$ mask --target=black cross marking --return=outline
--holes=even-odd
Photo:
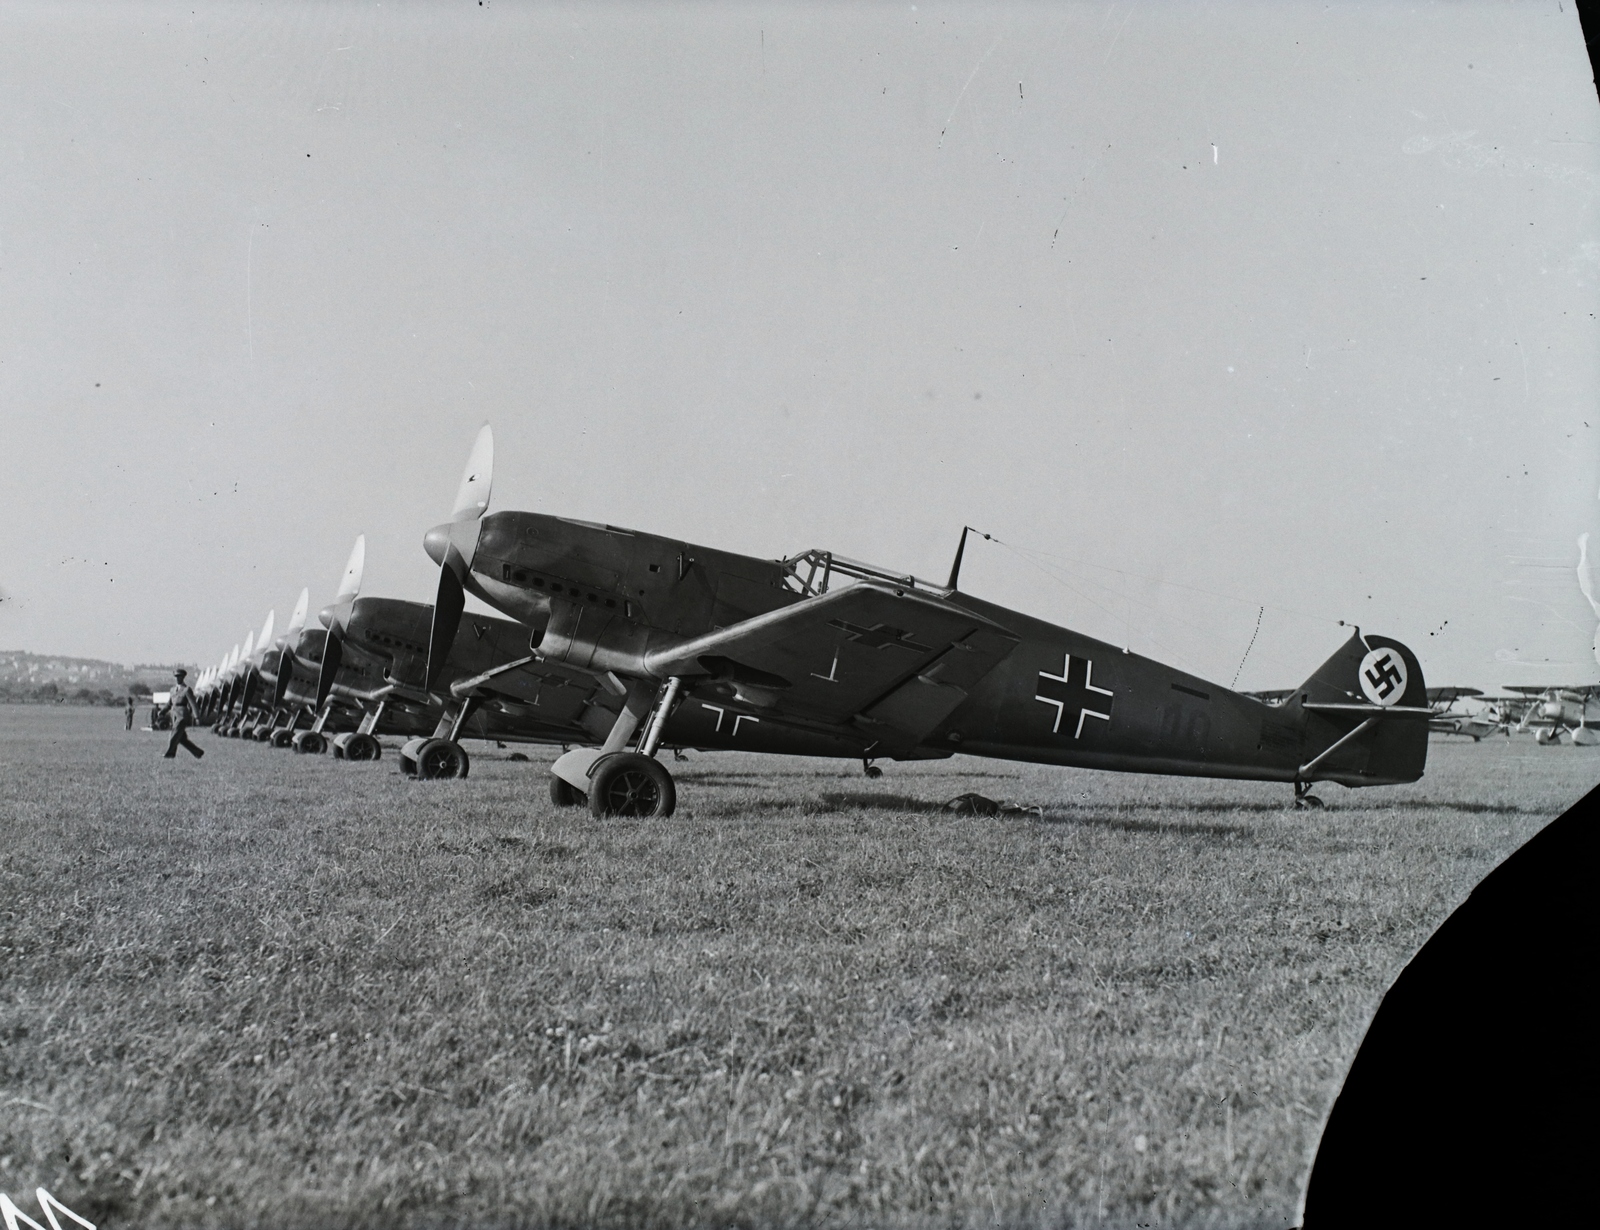
[[[1373,667],[1365,671],[1365,677],[1382,700],[1387,700],[1402,680],[1402,673],[1397,667],[1392,653],[1374,663]]]
[[[915,642],[912,634],[906,630],[881,623],[868,628],[840,619],[829,620],[829,625],[843,631],[849,639],[869,648],[880,649],[892,645],[930,653],[934,647]]]
[[[1092,661],[1085,658],[1074,659],[1067,654],[1061,675],[1053,675],[1046,671],[1040,671],[1035,700],[1053,705],[1056,709],[1053,733],[1060,733],[1063,717],[1075,711],[1077,716],[1073,738],[1081,738],[1085,719],[1092,717],[1109,722],[1113,700],[1113,692],[1092,684]]]

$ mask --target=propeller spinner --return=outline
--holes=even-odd
[[[488,423],[478,433],[459,487],[450,520],[429,530],[423,539],[426,552],[441,566],[429,640],[426,686],[431,689],[440,674],[457,631],[465,602],[464,582],[477,548],[482,518],[488,508],[493,476],[493,433]]]

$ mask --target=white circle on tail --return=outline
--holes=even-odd
[[[1369,701],[1378,706],[1388,706],[1397,704],[1406,691],[1407,671],[1403,656],[1396,650],[1386,647],[1370,651],[1365,655],[1358,670],[1358,677],[1361,689]]]

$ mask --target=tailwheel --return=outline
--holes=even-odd
[[[421,780],[434,780],[467,778],[470,766],[470,761],[465,751],[459,744],[443,739],[430,739],[416,753],[416,775]]]
[[[1311,783],[1295,781],[1294,785],[1295,795],[1293,806],[1297,810],[1312,810],[1324,808],[1324,803],[1320,798],[1310,793]]]
[[[591,779],[593,783],[588,800],[591,813],[597,820],[612,817],[649,818],[664,818],[672,815],[675,808],[675,785],[669,772],[652,757],[636,753],[620,753],[604,758],[595,768]]]
[[[561,778],[552,775],[550,779],[549,792],[552,803],[558,807],[580,806],[587,802],[586,795]]]

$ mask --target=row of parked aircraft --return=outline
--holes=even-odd
[[[1552,687],[1506,685],[1509,696],[1489,696],[1474,688],[1429,689],[1429,698],[1436,711],[1429,728],[1439,732],[1468,736],[1477,741],[1488,735],[1533,732],[1540,745],[1554,746],[1564,739],[1573,746],[1600,746],[1600,687],[1592,685],[1567,685]]]
[[[1424,772],[1429,726],[1437,714],[1415,656],[1401,643],[1358,630],[1299,687],[1271,704],[1045,621],[983,601],[958,589],[965,529],[944,585],[815,550],[779,560],[753,558],[637,531],[532,512],[489,512],[494,438],[486,425],[476,440],[449,520],[425,532],[423,546],[440,570],[432,604],[362,594],[365,542],[358,536],[332,603],[310,621],[305,591],[281,634],[272,619],[198,682],[202,718],[222,733],[360,762],[381,758],[379,735],[402,738],[400,768],[419,779],[465,778],[471,766],[463,738],[554,744],[569,748],[552,764],[551,797],[559,805],[586,804],[594,815],[670,816],[677,796],[672,775],[656,756],[663,749],[728,749],[859,759],[869,777],[880,775],[875,760],[944,758],[956,753],[1088,768],[1291,783],[1296,807],[1321,806],[1309,789],[1319,781],[1356,787],[1413,782]],[[464,613],[468,592],[504,617]]]
[[[1553,687],[1506,685],[1509,696],[1489,696],[1479,689],[1467,687],[1438,687],[1425,690],[1431,713],[1427,722],[1430,732],[1471,737],[1475,743],[1490,735],[1532,732],[1540,746],[1557,746],[1564,738],[1573,746],[1600,746],[1600,685],[1561,685]],[[1277,704],[1293,694],[1293,689],[1247,693],[1269,704]]]

